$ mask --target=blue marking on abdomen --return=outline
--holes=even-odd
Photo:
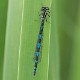
[[[38,60],[35,60],[35,63],[38,63]]]
[[[36,68],[37,67],[34,67],[34,71]]]
[[[42,34],[39,34],[39,39],[43,38],[42,37]]]
[[[39,56],[39,52],[35,52],[35,56],[39,57],[37,56]]]
[[[38,41],[37,47],[40,48],[41,45]]]

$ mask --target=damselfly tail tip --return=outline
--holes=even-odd
[[[35,70],[33,75],[35,76],[36,75],[36,71]]]

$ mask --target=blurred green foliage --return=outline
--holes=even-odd
[[[0,0],[0,80],[2,80],[3,68],[4,55],[5,41],[5,37],[6,33],[5,35],[6,29],[6,25],[7,21],[6,23],[7,19],[7,13],[8,9],[7,11],[8,5],[8,0]]]

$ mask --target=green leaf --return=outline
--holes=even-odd
[[[7,10],[8,4],[8,0],[0,0],[0,80],[2,80],[3,68],[4,54],[5,42],[5,38],[6,28],[6,24],[7,18],[6,20],[7,16]]]
[[[3,80],[32,80],[36,79],[34,80],[41,79],[41,80],[43,79],[47,80],[48,78],[48,71],[49,67],[48,69],[49,64],[48,63],[49,59],[48,57],[49,53],[49,49],[50,41],[49,43],[50,27],[50,23],[45,23],[44,30],[44,37],[43,42],[42,57],[41,62],[39,64],[37,69],[37,73],[35,77],[34,77],[33,73],[34,65],[33,58],[36,46],[37,38],[38,38],[38,34],[40,27],[41,21],[40,23],[40,18],[38,12],[40,12],[40,10],[42,6],[43,5],[48,6],[50,8],[51,5],[49,0],[47,2],[46,0],[42,1],[38,1],[34,0],[36,1],[28,0],[10,0],[8,6],[9,6],[8,9],[7,27],[6,32],[5,49],[5,52],[4,67]],[[50,19],[47,20],[50,22]],[[39,21],[34,21],[37,20]]]

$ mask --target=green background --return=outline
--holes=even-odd
[[[7,13],[8,1],[6,0],[0,0],[0,80],[2,80],[3,67],[4,55],[5,41],[6,27],[6,25],[7,21],[6,23],[7,19]]]
[[[0,1],[0,80],[80,80],[80,1],[78,0],[34,0],[2,0],[4,1]],[[33,72],[34,64],[33,58],[34,54],[40,26],[40,18],[39,16],[40,10],[42,6],[48,6],[50,9],[50,19],[48,16],[48,22],[45,22],[44,28],[42,48],[42,56],[41,61],[38,65],[37,72],[36,76],[33,76]]]

